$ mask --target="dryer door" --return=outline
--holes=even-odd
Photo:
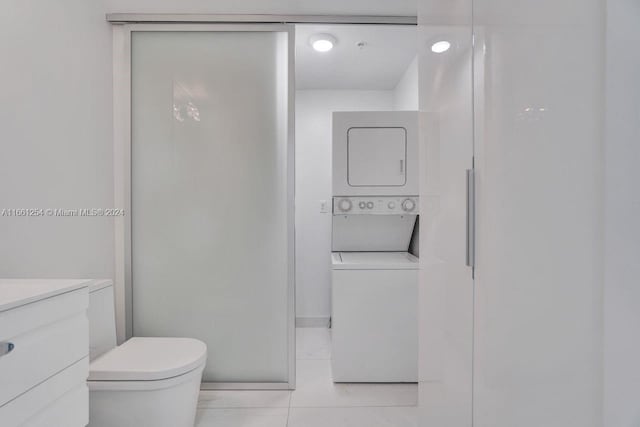
[[[332,116],[332,184],[334,196],[417,196],[419,191],[418,155],[418,132],[417,111],[360,111],[358,112],[334,112]]]
[[[405,128],[399,127],[380,127],[364,128],[355,127],[348,130],[348,182],[350,186],[403,186],[406,182],[407,133]]]

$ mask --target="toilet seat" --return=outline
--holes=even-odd
[[[113,392],[130,391],[143,391],[147,392],[166,389],[179,388],[181,384],[194,382],[200,385],[204,364],[200,367],[179,376],[161,380],[139,381],[119,381],[115,380],[111,381],[94,381],[88,380],[87,385],[90,391],[95,392],[101,391],[104,392],[109,391]]]
[[[88,381],[92,383],[111,382],[118,382],[119,386],[124,386],[123,382],[150,382],[171,379],[182,376],[203,366],[206,361],[207,353],[206,345],[198,340],[187,338],[134,337],[90,363],[90,371]]]

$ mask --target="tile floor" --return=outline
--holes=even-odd
[[[297,389],[292,392],[288,391],[201,391],[196,427],[417,427],[417,386],[412,384],[334,384],[331,379],[330,359],[331,355],[330,332],[325,328],[298,328],[297,333]]]

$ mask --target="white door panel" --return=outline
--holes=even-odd
[[[427,23],[421,24],[419,29],[421,50],[419,56],[420,90],[420,241],[420,278],[419,301],[420,364],[419,368],[420,426],[457,427],[470,427],[472,419],[472,380],[473,282],[471,268],[465,265],[466,242],[466,170],[472,167],[473,148],[471,40],[470,15],[467,15],[468,25],[435,26]],[[456,43],[445,55],[431,52],[431,43],[445,36]],[[421,10],[421,22],[432,17],[431,10]],[[457,15],[453,22],[459,22]]]
[[[604,15],[597,0],[582,0],[578,9],[571,0],[513,2],[494,0],[475,0],[475,142],[477,189],[477,256],[474,335],[474,427],[530,427],[601,426],[602,266],[601,252],[602,154],[602,51],[598,47],[603,34]]]

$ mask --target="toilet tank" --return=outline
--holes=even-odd
[[[90,360],[95,359],[110,350],[116,347],[115,312],[115,306],[113,282],[110,280],[94,280],[89,287],[89,307],[88,311],[89,325]]]

